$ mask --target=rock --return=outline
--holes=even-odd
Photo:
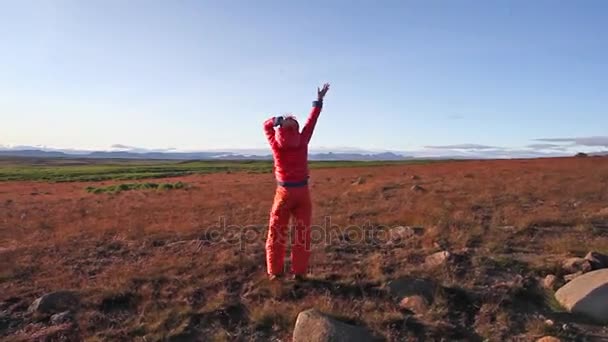
[[[608,255],[603,254],[596,252],[590,251],[585,257],[584,259],[588,260],[590,263],[593,270],[601,269],[604,268],[608,268]]]
[[[412,175],[411,178],[413,180],[420,180],[420,177],[416,175]]]
[[[355,185],[359,185],[364,184],[366,180],[362,177],[359,177],[351,184]]]
[[[562,341],[558,338],[551,336],[545,336],[537,340],[535,341],[537,342],[560,342]]]
[[[423,314],[427,312],[429,308],[429,304],[427,300],[423,296],[417,295],[407,296],[400,301],[399,306],[403,309],[409,310],[416,314]]]
[[[389,240],[393,241],[404,240],[410,238],[415,235],[415,232],[413,228],[408,226],[398,226],[390,229],[389,233],[390,235]]]
[[[556,288],[560,287],[562,282],[558,277],[552,274],[548,274],[543,280],[542,283],[545,288],[552,290],[556,290]]]
[[[426,191],[425,190],[422,186],[415,184],[417,185],[413,185],[410,189],[413,191],[420,192]]]
[[[584,274],[583,273],[582,271],[581,271],[566,275],[564,277],[565,282],[569,282],[578,277]]]
[[[299,313],[297,317],[293,334],[292,342],[351,342],[356,342],[377,341],[374,337],[366,328],[345,323],[322,313],[315,309],[311,309]]]
[[[408,277],[402,277],[388,282],[386,286],[388,291],[391,296],[396,297],[400,301],[402,298],[410,296],[422,296],[430,303],[432,302],[438,287],[436,283],[428,279]]]
[[[562,265],[562,269],[567,273],[575,273],[580,271],[584,273],[588,272],[592,270],[591,263],[587,260],[583,258],[576,257],[570,258],[563,261]]]
[[[430,255],[425,258],[425,265],[428,267],[436,267],[444,265],[449,261],[452,256],[451,252],[445,251],[441,251]]]
[[[544,321],[545,325],[549,326],[550,327],[554,326],[555,324],[555,322],[553,320],[549,319],[548,319]]]
[[[57,292],[48,293],[37,299],[31,304],[28,310],[31,313],[47,313],[45,314],[59,313],[68,310],[75,310],[79,304],[79,299],[75,292],[69,291],[55,291]]]
[[[53,325],[57,325],[71,322],[73,319],[73,317],[69,311],[65,311],[60,313],[52,315],[50,319],[50,320]]]
[[[571,281],[557,291],[555,296],[559,303],[570,312],[584,315],[602,324],[608,323],[608,269],[600,269],[584,274]]]

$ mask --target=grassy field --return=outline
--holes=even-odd
[[[127,160],[81,160],[77,162],[73,160],[51,159],[41,162],[35,163],[31,160],[23,160],[13,159],[0,161],[0,181],[35,181],[58,182],[89,181],[120,180],[131,180],[172,177],[193,174],[223,173],[230,172],[267,173],[272,171],[272,161],[149,161]],[[318,161],[309,163],[311,168],[334,168],[347,167],[378,166],[396,164],[421,164],[433,162],[428,160],[414,160],[410,161],[375,161],[371,162],[359,161]]]
[[[380,163],[312,163],[311,184],[313,236],[309,281],[266,281],[265,247],[269,215],[276,187],[271,171],[269,162],[202,162],[53,160],[0,164],[0,171],[20,169],[13,175],[47,181],[8,181],[0,183],[0,341],[291,341],[299,312],[312,308],[374,332],[384,341],[534,341],[547,334],[564,341],[608,341],[607,328],[561,310],[553,293],[571,273],[561,264],[572,257],[583,257],[590,251],[608,254],[608,158],[549,158],[545,159],[444,162],[422,165],[413,163],[368,167],[353,167]],[[31,314],[27,308],[42,295],[64,290],[72,291],[79,302],[69,323],[55,324],[48,313]],[[73,182],[78,177],[120,177],[145,174],[153,172],[209,172],[165,179]],[[422,307],[409,309],[402,303],[403,296],[391,288],[402,284],[404,293],[411,284],[421,284]],[[544,286],[548,274],[557,277],[556,286]],[[431,262],[437,254],[450,253],[441,264]],[[52,178],[64,171],[63,183]],[[285,270],[290,264],[288,247]]]

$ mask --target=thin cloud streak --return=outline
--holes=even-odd
[[[588,137],[565,138],[559,137],[561,138],[545,138],[535,139],[535,141],[548,142],[566,143],[570,143],[574,145],[582,146],[599,147],[608,147],[608,136],[590,136]]]

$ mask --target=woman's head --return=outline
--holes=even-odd
[[[290,129],[291,128],[299,131],[299,124],[295,116],[290,115],[285,117],[281,125],[282,128]]]
[[[299,124],[294,116],[287,116],[282,122],[280,127],[275,131],[275,137],[279,145],[284,148],[294,148],[300,146],[300,139]]]

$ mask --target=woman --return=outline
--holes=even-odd
[[[277,183],[277,187],[270,216],[266,248],[267,272],[270,280],[275,280],[283,274],[283,268],[287,230],[291,215],[295,218],[295,230],[292,235],[291,272],[296,280],[302,280],[307,271],[310,254],[310,230],[312,210],[308,181],[309,176],[308,163],[308,146],[323,105],[323,100],[329,89],[329,84],[325,84],[322,89],[317,89],[318,99],[313,102],[313,108],[304,126],[300,132],[298,121],[292,116],[271,118],[265,121],[264,126],[265,133],[273,152],[275,176]]]

